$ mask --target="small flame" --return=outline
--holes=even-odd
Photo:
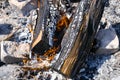
[[[24,59],[23,62],[24,64],[23,69],[28,70],[42,70],[40,69],[48,70],[50,67],[50,63],[54,58],[57,52],[60,48],[60,42],[57,46],[56,44],[56,48],[55,46],[45,52],[43,56],[41,56],[37,54],[35,55],[34,53],[34,56],[37,56],[35,58],[30,60],[31,59]],[[56,26],[57,26],[56,28],[56,32],[57,30],[58,32],[63,30],[65,27],[67,29],[69,25],[70,21],[66,16],[62,16],[60,20],[58,22]],[[31,33],[33,33],[33,29],[32,29],[31,25],[28,25],[28,27]],[[59,40],[59,38],[54,38],[54,42],[60,41]]]
[[[49,61],[52,61],[54,58],[57,51],[58,51],[59,47],[54,47],[45,52],[44,56],[48,58]]]
[[[62,16],[60,20],[58,21],[56,27],[57,25],[57,30],[60,31],[65,28],[68,28],[70,22],[68,18],[66,16]]]

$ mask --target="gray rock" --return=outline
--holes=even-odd
[[[98,42],[97,46],[98,45],[99,45],[98,50],[97,48],[96,54],[108,54],[113,53],[117,51],[118,51],[119,47],[119,40],[117,35],[114,29],[113,27],[112,29],[112,25],[108,22],[107,23],[107,27],[106,25],[105,29],[100,29],[97,34],[96,37],[96,38]]]
[[[25,45],[25,43],[23,44],[19,43],[21,44],[15,43],[17,42],[6,41],[2,41],[1,44],[1,49],[0,60],[5,63],[12,63],[21,62],[25,57],[25,55],[28,55],[30,50],[30,45],[26,43]]]
[[[31,0],[20,1],[18,0],[8,0],[10,5],[14,5],[18,7],[20,9],[22,9],[27,3],[31,1]]]
[[[10,24],[0,24],[0,35],[4,35],[2,34],[6,35],[4,34],[10,34],[10,33],[12,30],[12,25]]]

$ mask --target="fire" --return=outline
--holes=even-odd
[[[48,70],[50,66],[50,62],[54,59],[55,55],[59,48],[60,47],[54,47],[46,51],[42,57],[40,55],[36,55],[38,56],[34,59],[29,60],[31,59],[25,59],[23,60],[24,66],[22,68],[26,70],[42,70],[40,69]]]
[[[56,30],[60,31],[64,29],[64,28],[68,28],[70,21],[66,16],[62,16],[60,20],[58,21],[56,26],[57,26]]]
[[[58,37],[54,37],[54,40],[52,41],[59,43],[57,45],[53,45],[55,46],[45,52],[44,55],[42,55],[36,54],[36,55],[33,53],[35,57],[34,59],[24,59],[23,62],[24,64],[23,69],[28,70],[42,70],[40,69],[48,70],[50,67],[50,63],[54,58],[57,52],[60,48],[60,43],[61,45],[60,41],[63,39],[61,38],[60,37],[56,35]],[[58,34],[59,35],[63,33],[64,33],[65,30],[63,29],[67,29],[69,25],[70,21],[66,16],[62,16],[58,22],[57,23],[56,27],[56,31]],[[31,33],[33,33],[34,30],[32,29],[31,25],[28,25],[28,27]]]
[[[23,64],[25,64],[30,60],[27,59],[23,59]]]

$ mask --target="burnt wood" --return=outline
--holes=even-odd
[[[89,54],[95,35],[98,30],[98,26],[103,13],[105,4],[105,0],[81,0],[77,8],[76,12],[74,16],[74,18],[70,24],[70,25],[63,38],[61,44],[61,49],[59,53],[60,55],[56,62],[54,63],[52,67],[56,70],[60,72],[66,76],[70,77],[74,77],[79,71],[82,66],[83,66],[84,62]]]
[[[39,0],[39,9],[37,13],[38,15],[37,21],[33,36],[33,41],[31,47],[33,52],[36,53],[43,53],[47,48],[48,50],[50,46],[49,45],[44,39],[48,38],[47,37],[42,35],[44,35],[44,28],[46,25],[45,26],[47,19],[48,14],[49,16],[49,7],[48,0]]]
[[[50,0],[39,0],[40,8],[39,6],[38,17],[37,21],[36,25],[37,24],[35,29],[34,32],[32,46],[32,51],[35,53],[44,54],[45,52],[46,51],[52,47],[54,46],[54,39],[53,39],[55,34],[56,26],[56,24],[60,15],[59,16],[59,11],[56,9],[55,4],[57,4]]]

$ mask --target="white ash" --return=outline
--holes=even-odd
[[[51,69],[50,69],[46,71],[44,70],[38,71],[34,71],[34,74],[32,75],[34,75],[36,79],[41,80],[73,80],[68,78],[67,78],[59,73]],[[27,75],[29,76],[25,76],[21,77],[22,80],[23,79],[27,79],[30,78],[28,79],[33,80],[35,79],[31,77],[31,79],[29,73],[33,72],[31,71],[27,71]],[[24,75],[24,72],[21,71],[22,74]],[[18,76],[19,77],[20,79],[20,76]]]
[[[20,0],[8,0],[8,1],[11,7],[12,6],[13,6],[20,10],[22,13],[22,15],[27,16],[31,15],[29,13],[29,12],[34,9],[37,8],[37,4],[36,1],[30,0],[18,1]]]
[[[17,65],[3,65],[5,66],[1,66],[0,69],[0,80],[16,80],[18,78],[15,76],[19,74],[19,71],[17,71],[21,68]]]
[[[106,8],[105,6],[105,10],[103,16],[108,19],[108,20],[114,24],[115,23],[119,23],[120,21],[120,12],[119,14],[120,8],[120,1],[118,0],[109,0],[109,2],[107,6]]]
[[[49,1],[49,5],[50,15],[48,20],[48,24],[47,27],[49,28],[45,28],[49,30],[48,31],[49,45],[52,46],[53,46],[53,39],[54,33],[56,29],[57,18],[59,14],[58,12],[57,10],[57,6],[56,8],[51,1]],[[58,13],[57,15],[56,13],[57,13]],[[46,30],[46,31],[47,31],[47,30]]]
[[[119,73],[120,68],[116,69],[116,68],[113,66],[118,65],[117,62],[119,57],[116,56],[115,58],[115,55],[101,55],[97,56],[93,55],[90,55],[87,61],[87,63],[86,68],[81,69],[79,73],[80,75],[77,76],[76,79],[91,80],[112,80],[114,78],[119,77],[120,73],[120,71]],[[115,54],[120,54],[118,53],[117,53]],[[120,67],[120,65],[118,66]]]
[[[43,75],[47,76],[50,75],[51,76],[49,80],[65,80],[66,78],[57,72],[52,70],[47,71],[43,72]]]
[[[29,0],[22,1],[14,0],[8,0],[10,5],[12,5],[12,4],[20,8],[21,9],[29,2],[31,1]]]

